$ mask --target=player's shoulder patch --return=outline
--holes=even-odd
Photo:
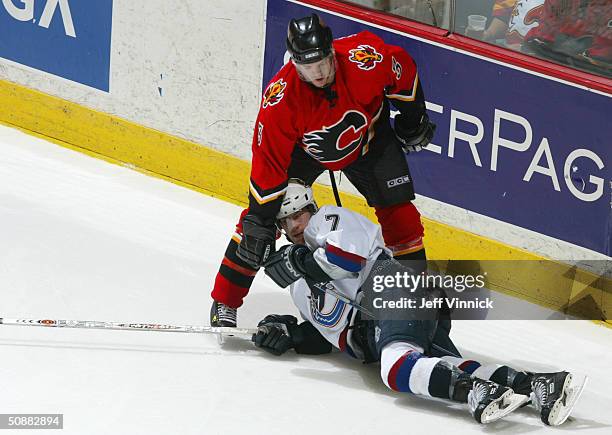
[[[287,82],[281,77],[276,80],[271,82],[268,86],[264,92],[262,99],[262,108],[264,109],[270,106],[273,106],[277,104],[283,99],[287,85]]]
[[[372,45],[364,44],[360,44],[354,48],[349,50],[349,61],[357,64],[358,68],[368,71],[374,69],[377,64],[383,62],[383,54],[375,49]]]
[[[291,100],[299,97],[303,93],[302,82],[298,76],[294,65],[290,62],[284,65],[272,78],[263,93],[262,97],[261,108],[265,109],[271,106],[281,107],[287,104],[292,104]],[[276,106],[282,101],[285,102],[279,106]]]
[[[346,55],[349,61],[357,65],[359,69],[367,71],[374,69],[378,63],[383,62],[384,56],[384,42],[380,37],[368,31],[364,31],[348,37],[338,43],[337,52],[342,56]]]

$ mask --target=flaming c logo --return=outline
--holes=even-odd
[[[286,87],[286,82],[284,82],[282,78],[269,85],[264,94],[262,107],[265,109],[266,107],[275,105],[281,101],[284,95],[284,91]]]
[[[365,70],[370,70],[374,68],[376,64],[382,62],[383,58],[382,54],[378,53],[374,48],[368,45],[359,45],[358,48],[349,50],[350,55],[349,60],[352,62],[357,63],[359,68]]]
[[[331,126],[324,126],[322,129],[308,132],[304,134],[302,141],[305,152],[315,159],[322,163],[337,163],[341,162],[358,150],[368,140],[367,131],[367,118],[363,113],[353,110],[349,110],[343,114],[342,118]]]

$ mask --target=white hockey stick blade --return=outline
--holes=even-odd
[[[486,407],[481,416],[481,424],[487,424],[503,418],[526,403],[530,400],[529,396],[521,395],[515,393],[510,389],[497,400],[491,403]]]
[[[557,426],[562,424],[566,421],[582,393],[588,380],[588,376],[577,376],[570,373],[566,378],[561,396],[552,407],[548,417],[549,426]]]

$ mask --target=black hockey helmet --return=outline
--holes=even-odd
[[[331,30],[316,14],[310,16],[291,20],[288,26],[288,34],[286,42],[287,49],[295,63],[300,64],[314,63],[330,55],[332,51],[332,43],[333,39]]]

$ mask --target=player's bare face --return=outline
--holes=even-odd
[[[290,240],[294,243],[299,244],[304,244],[304,238],[303,233],[312,215],[310,211],[306,209],[303,209],[280,220],[281,227],[285,232]]]
[[[333,53],[325,58],[320,60],[320,61],[308,64],[300,64],[294,63],[299,76],[302,80],[307,82],[318,88],[323,88],[329,85],[334,81],[335,75],[335,59]]]

